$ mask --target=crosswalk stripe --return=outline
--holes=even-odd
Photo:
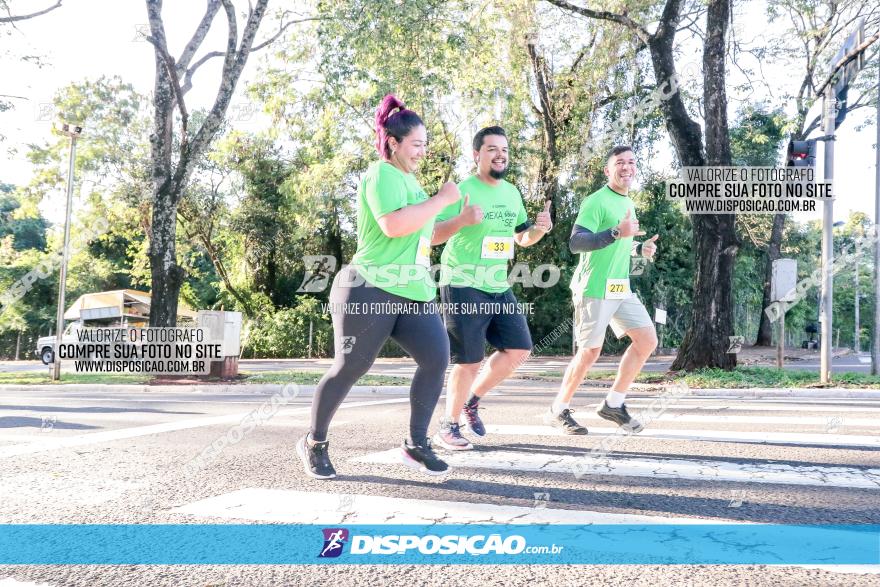
[[[702,481],[713,481],[851,488],[880,489],[880,469],[865,469],[837,466],[796,466],[774,463],[751,463],[703,459],[651,458],[630,457],[610,453],[607,458],[595,458],[588,452],[576,456],[530,452],[526,453],[502,450],[484,450],[480,451],[462,451],[444,455],[444,460],[454,467],[496,470],[573,474],[577,472],[589,476],[649,477],[660,479],[684,479]],[[389,450],[366,455],[352,460],[360,463],[391,464],[399,462],[397,450]]]
[[[171,422],[100,432],[96,432],[0,447],[0,459],[47,451],[88,445],[161,433],[225,424],[236,425],[252,411],[217,416],[180,420]],[[339,409],[409,402],[409,398],[396,398],[392,399],[343,403]],[[282,410],[277,413],[278,417],[311,413],[311,407]]]
[[[819,412],[873,414],[880,416],[880,403],[875,403],[871,406],[831,406],[803,404],[794,405],[750,404],[735,402],[720,403],[713,399],[713,403],[702,402],[706,405],[690,404],[663,404],[663,407],[669,410],[684,410],[692,412],[727,412],[750,411],[773,412]],[[639,399],[626,402],[627,407],[631,410],[651,408],[651,401]]]
[[[732,424],[777,424],[800,425],[819,425],[824,426],[829,423],[829,417],[801,416],[790,417],[786,416],[776,416],[728,415],[722,414],[710,415],[688,414],[676,414],[664,413],[652,418],[652,421],[705,423]],[[848,426],[869,427],[880,427],[880,418],[858,418],[844,417],[840,419]],[[599,416],[593,412],[589,411],[584,415],[584,419],[600,420]],[[633,415],[638,417],[638,412],[633,409]]]
[[[0,587],[52,587],[46,583],[36,583],[28,581],[26,582],[19,581],[11,577],[5,578],[0,578]]]
[[[880,436],[836,434],[756,431],[648,428],[634,437],[639,438],[751,443],[760,444],[793,444],[854,447],[880,447]],[[486,429],[489,434],[520,436],[567,436],[562,430],[551,426],[531,425],[498,425],[486,424]],[[589,435],[606,436],[623,434],[618,427],[599,427],[589,426]]]
[[[485,503],[398,498],[372,495],[345,494],[261,488],[247,488],[185,505],[170,511],[174,513],[205,517],[262,521],[280,523],[323,524],[470,524],[474,523],[499,524],[680,524],[735,523],[730,520],[656,516],[556,508],[548,507],[548,502],[537,498],[535,507],[500,505]]]

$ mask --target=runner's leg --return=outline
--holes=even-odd
[[[480,369],[481,362],[476,363],[462,364],[455,364],[450,373],[447,389],[446,411],[445,415],[447,419],[453,422],[458,422],[464,405],[468,398],[474,382]]]
[[[329,302],[337,309],[343,308],[346,303],[353,312],[333,311],[335,354],[334,363],[321,379],[316,389],[312,404],[312,418],[309,441],[322,442],[326,440],[329,425],[335,413],[356,381],[370,369],[383,345],[392,331],[397,320],[397,314],[369,314],[355,308],[366,304],[398,301],[402,299],[378,288],[362,285],[350,287],[342,287],[334,283]]]
[[[562,409],[567,408],[575,393],[600,355],[601,351],[601,347],[579,349],[567,367],[564,374],[560,389],[554,401],[554,412],[559,413]],[[559,410],[555,409],[559,406]]]
[[[479,373],[471,386],[471,393],[478,397],[482,397],[497,385],[504,381],[528,358],[530,351],[522,349],[496,350],[489,358],[484,368]]]
[[[421,445],[426,439],[431,417],[441,394],[449,361],[449,344],[447,332],[433,302],[420,304],[422,312],[400,315],[391,336],[417,363],[417,367],[410,390],[411,415],[410,420],[410,442]]]
[[[626,350],[622,358],[615,381],[611,388],[613,392],[624,394],[640,372],[645,363],[657,346],[657,337],[654,327],[643,327],[628,330],[625,334],[631,338],[632,342]],[[621,398],[620,403],[608,401],[610,407],[618,407],[623,403]]]

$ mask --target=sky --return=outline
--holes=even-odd
[[[30,181],[32,170],[25,157],[27,144],[49,140],[53,118],[47,107],[57,89],[71,82],[97,78],[103,75],[117,75],[143,93],[151,92],[154,76],[154,59],[151,45],[142,39],[141,31],[148,30],[145,3],[141,0],[66,0],[61,8],[35,19],[21,22],[10,36],[0,37],[0,50],[9,49],[13,55],[40,54],[47,65],[41,69],[15,58],[4,58],[3,74],[0,78],[0,94],[16,96],[14,110],[0,114],[0,133],[7,136],[5,143],[0,143],[0,180],[18,184]],[[872,107],[851,114],[837,134],[835,161],[836,220],[845,219],[851,210],[860,210],[874,217],[876,114]],[[165,24],[172,54],[178,54],[204,13],[205,1],[165,2]],[[189,111],[210,106],[217,86],[221,60],[216,58],[201,68],[186,99]],[[744,12],[735,19],[741,32],[745,30],[757,37],[775,34],[762,15],[762,1],[747,4]],[[256,73],[259,56],[252,55],[237,88],[230,110],[248,111],[249,104],[242,94],[247,83]],[[225,20],[220,14],[203,46],[203,51],[223,49],[226,35]],[[766,78],[780,84],[793,83],[798,76],[778,65],[763,63]],[[12,2],[15,12],[30,11],[51,4],[50,0]],[[60,207],[56,203],[64,194],[54,194],[47,201],[44,212],[50,220],[57,220]],[[234,124],[239,129],[258,131],[262,124],[260,116],[245,117]],[[670,167],[671,158],[660,152],[651,167]],[[729,86],[741,80],[741,74],[731,67]],[[270,21],[265,20],[259,39],[271,34]],[[818,217],[818,213],[797,215],[799,221]],[[853,129],[867,122],[866,127],[859,133]],[[18,153],[8,153],[10,146]],[[819,169],[822,159],[820,147]]]

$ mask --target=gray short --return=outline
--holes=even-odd
[[[610,299],[592,298],[584,296],[575,301],[575,332],[578,348],[592,348],[601,347],[604,341],[606,328],[610,325],[618,339],[631,329],[649,327],[653,328],[653,323],[646,309],[637,296],[633,295],[625,299]]]

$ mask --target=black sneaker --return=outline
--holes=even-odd
[[[486,430],[478,413],[479,408],[479,401],[472,404],[469,402],[464,405],[463,410],[468,427],[474,435],[481,437],[486,436]]]
[[[551,407],[544,415],[544,422],[558,428],[561,428],[566,434],[573,435],[584,435],[588,434],[587,428],[582,426],[575,421],[571,415],[573,410],[569,409],[565,409],[558,415],[554,414]]]
[[[440,475],[444,474],[449,470],[449,466],[435,454],[428,439],[425,439],[422,444],[411,445],[407,440],[401,445],[401,460],[404,465],[430,475]]]
[[[306,474],[315,479],[330,479],[336,477],[336,473],[328,455],[328,449],[329,441],[315,443],[313,446],[309,446],[305,435],[296,443],[296,451],[303,464]]]
[[[633,433],[637,433],[642,431],[645,427],[638,420],[630,416],[624,403],[618,408],[613,408],[607,405],[605,400],[597,411],[599,416],[605,419],[616,423],[624,429]]]

